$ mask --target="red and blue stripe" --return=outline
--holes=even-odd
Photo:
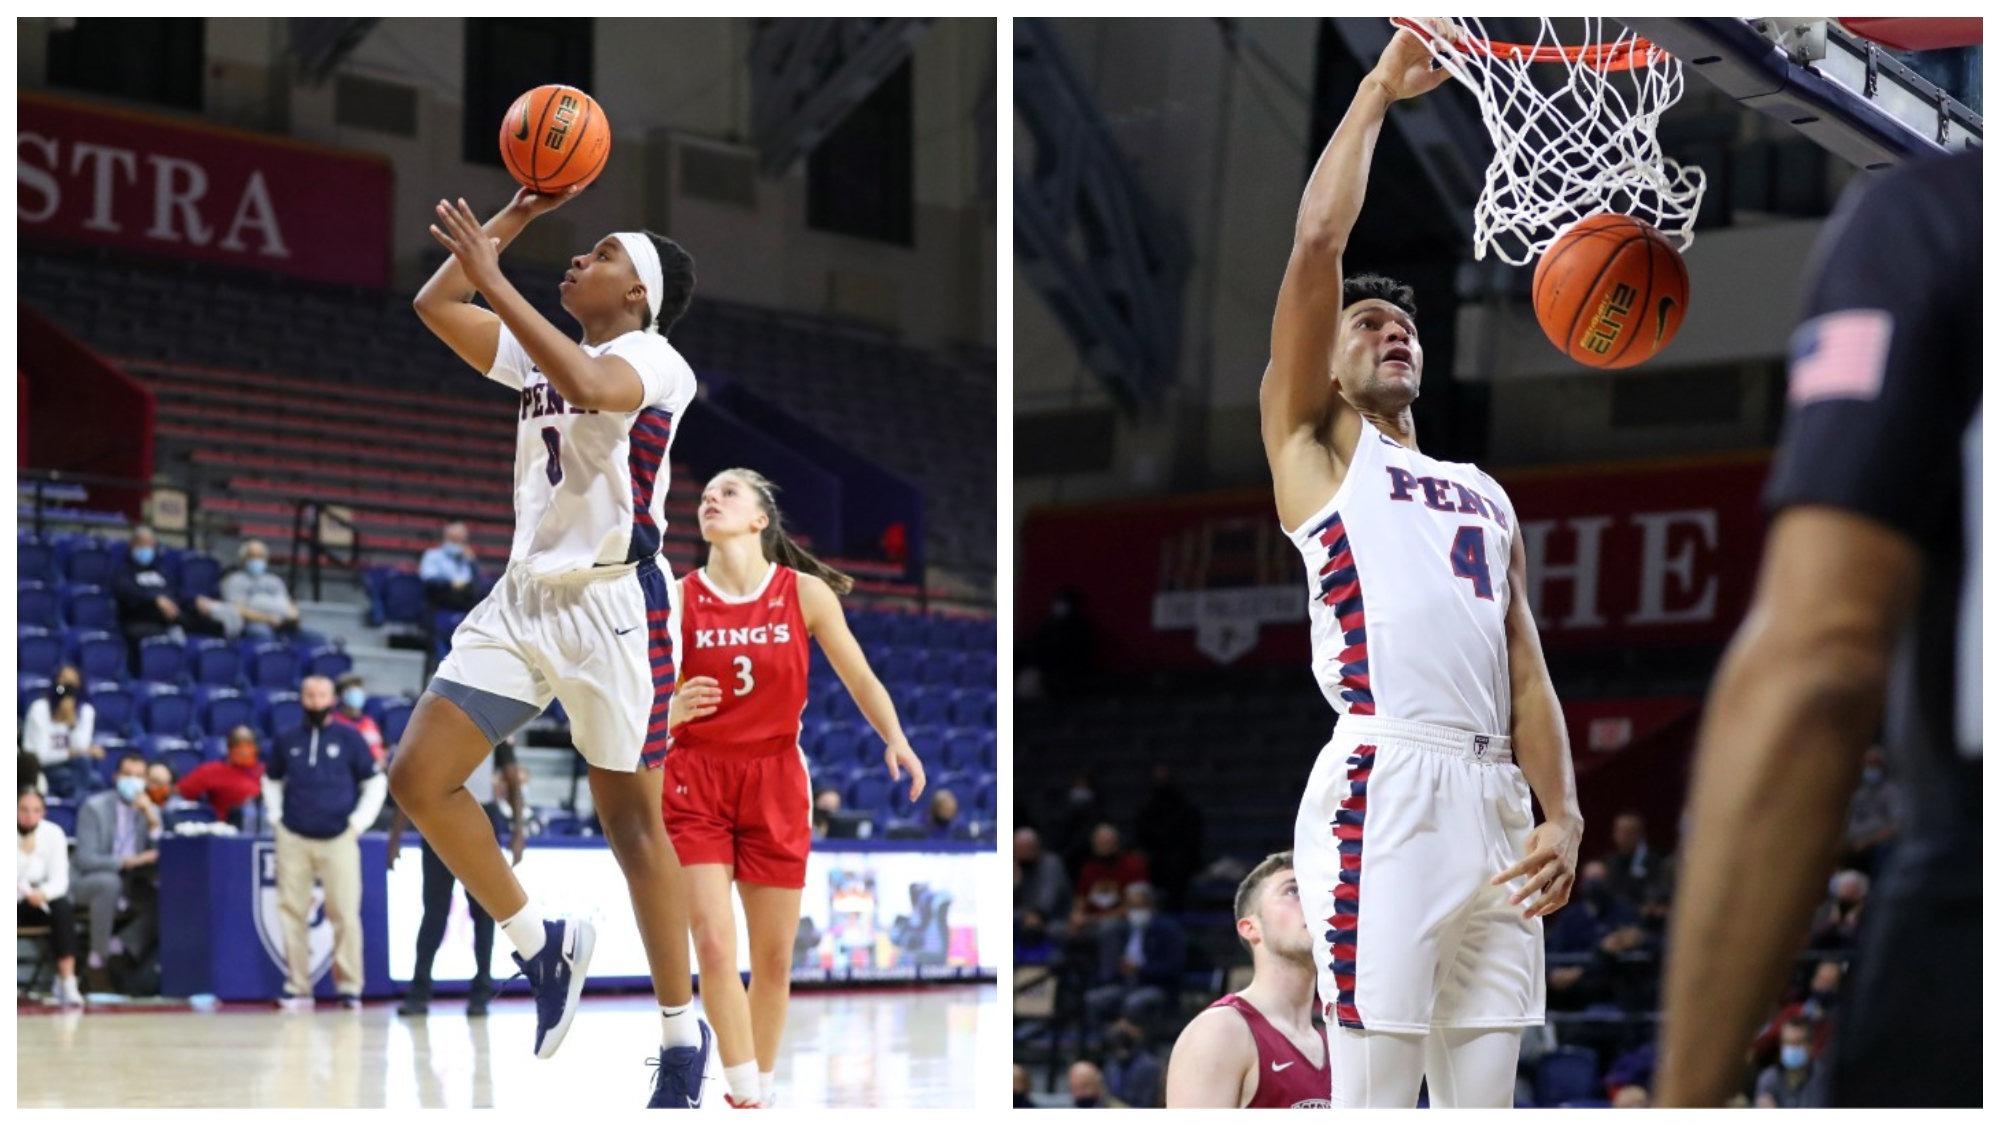
[[[661,528],[652,513],[652,503],[673,431],[673,414],[662,407],[649,407],[638,414],[628,435],[628,464],[633,512],[632,533],[626,562],[630,563],[653,557],[660,550]]]
[[[1336,512],[1311,532],[1328,552],[1328,559],[1319,572],[1319,599],[1334,610],[1342,631],[1344,647],[1337,657],[1340,679],[1340,699],[1347,704],[1345,714],[1372,715],[1376,713],[1369,672],[1365,608],[1356,564],[1340,514]]]
[[[676,642],[672,627],[672,605],[665,575],[654,558],[648,557],[640,561],[636,572],[644,594],[649,659],[651,670],[653,693],[642,749],[642,762],[646,768],[657,768],[663,764],[668,745],[669,711],[676,680]]]
[[[1326,939],[1330,947],[1330,969],[1335,979],[1336,997],[1329,1015],[1343,1027],[1366,1030],[1355,1002],[1355,984],[1358,959],[1358,931],[1367,789],[1377,748],[1372,745],[1360,745],[1347,760],[1347,792],[1338,805],[1331,826],[1340,856],[1340,875],[1334,891],[1334,912],[1327,920]]]

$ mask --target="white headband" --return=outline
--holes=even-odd
[[[660,334],[659,318],[663,287],[663,273],[658,253],[650,238],[642,233],[618,232],[613,235],[621,244],[633,264],[646,291],[651,320],[648,330],[655,334]]]

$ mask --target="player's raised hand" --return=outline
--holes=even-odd
[[[717,681],[712,677],[700,676],[682,682],[675,690],[670,704],[669,725],[670,730],[686,722],[706,717],[713,714],[718,708],[721,697],[721,690]]]
[[[909,799],[914,802],[924,790],[927,784],[925,771],[921,761],[906,741],[900,740],[885,746],[885,760],[893,781],[900,781],[905,770],[910,774]]]
[[[509,205],[509,209],[531,219],[560,207],[582,192],[584,185],[576,185],[559,192],[540,194],[525,186],[519,188]]]
[[[1442,68],[1434,68],[1433,56],[1423,40],[1414,32],[1406,28],[1398,28],[1370,76],[1392,100],[1419,96],[1436,88],[1450,78],[1450,73]]]
[[[465,200],[461,197],[454,205],[441,199],[436,207],[437,221],[429,227],[430,233],[453,254],[467,278],[475,287],[483,291],[489,283],[499,279],[499,239],[488,236]]]
[[[1543,822],[1532,831],[1527,841],[1526,857],[1493,877],[1491,885],[1504,885],[1515,879],[1525,877],[1521,887],[1508,899],[1511,906],[1528,902],[1522,918],[1529,919],[1550,914],[1566,905],[1576,880],[1581,824],[1565,820]]]

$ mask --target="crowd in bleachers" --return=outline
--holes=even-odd
[[[1083,699],[1022,698],[1017,704],[1019,773],[1015,838],[1016,1104],[1153,1105],[1153,1068],[1190,1017],[1227,990],[1245,959],[1232,934],[1227,895],[1243,872],[1271,849],[1285,847],[1312,751],[1325,737],[1325,715],[1310,716],[1315,729],[1289,732],[1277,716],[1300,713],[1295,686],[1245,673],[1222,685],[1101,683]],[[1523,1105],[1636,1107],[1650,1103],[1664,950],[1675,883],[1676,856],[1638,813],[1609,814],[1610,846],[1585,860],[1569,905],[1545,923],[1549,1024],[1525,1037],[1517,1101]],[[1871,879],[1895,844],[1902,801],[1878,751],[1870,751],[1851,809],[1843,857],[1781,1003],[1746,1053],[1740,1099],[1745,1105],[1809,1105],[1848,963],[1855,955]],[[1176,777],[1185,776],[1200,802],[1189,802]]]

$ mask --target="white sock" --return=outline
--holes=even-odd
[[[701,1033],[691,1004],[675,1007],[661,1007],[663,1048],[695,1047],[699,1048],[701,1044]]]
[[[775,1105],[775,1072],[758,1072],[759,1102],[768,1109]]]
[[[542,950],[546,943],[546,935],[542,916],[536,904],[531,900],[513,917],[500,923],[500,928],[524,960],[530,960]]]
[[[724,1075],[731,1097],[739,1104],[760,1100],[757,1085],[757,1073],[755,1060],[724,1068]]]

